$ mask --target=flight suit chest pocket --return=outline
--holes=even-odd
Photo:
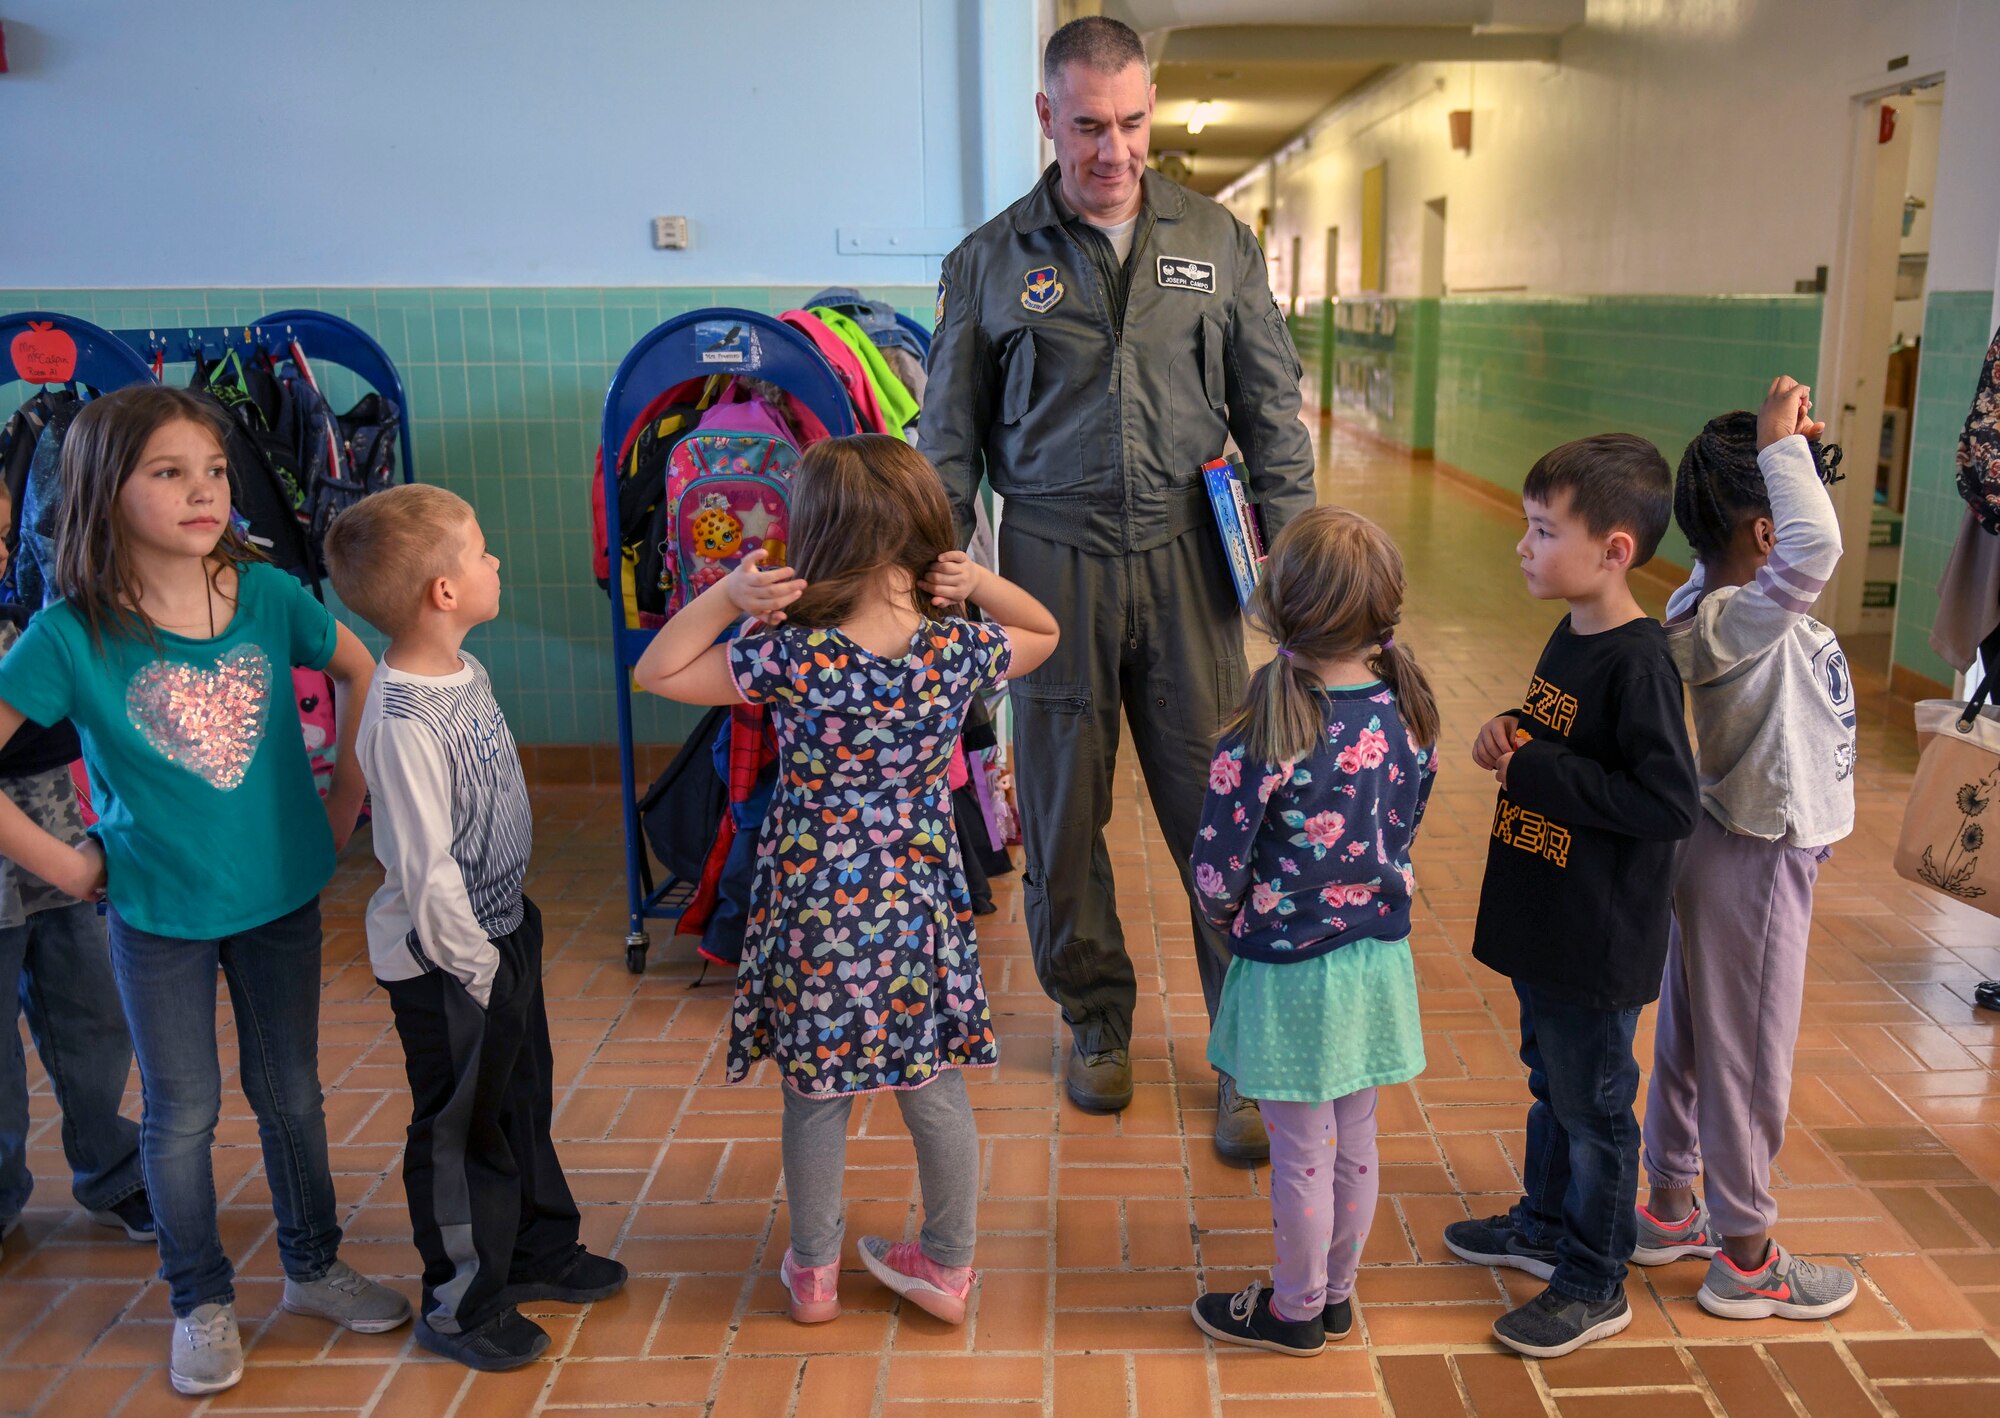
[[[1218,410],[1223,409],[1226,401],[1225,355],[1225,340],[1222,325],[1214,316],[1203,314],[1199,334],[1202,380],[1204,389],[1210,408]]]
[[[1000,353],[1001,385],[998,414],[1000,422],[1007,425],[1018,424],[1032,405],[1036,357],[1035,337],[1031,330],[1018,330],[1004,345]]]

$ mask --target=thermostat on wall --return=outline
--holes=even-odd
[[[686,216],[656,216],[652,222],[654,248],[664,250],[681,250],[689,247],[689,228]]]

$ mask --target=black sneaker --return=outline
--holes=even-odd
[[[1475,1263],[1511,1267],[1545,1280],[1553,1275],[1557,1262],[1557,1255],[1554,1247],[1530,1245],[1520,1234],[1507,1214],[1484,1219],[1455,1222],[1444,1228],[1443,1239],[1447,1248],[1461,1258]]]
[[[130,1241],[154,1241],[156,1237],[155,1224],[146,1191],[142,1188],[107,1208],[89,1211],[90,1219],[97,1224],[114,1229],[122,1229]]]
[[[1321,1321],[1326,1338],[1330,1343],[1345,1339],[1352,1331],[1354,1319],[1354,1307],[1351,1298],[1329,1303],[1322,1310]]]
[[[1551,1359],[1566,1355],[1589,1343],[1619,1333],[1631,1323],[1632,1313],[1622,1288],[1609,1301],[1594,1303],[1568,1297],[1550,1287],[1528,1302],[1498,1319],[1493,1326],[1494,1337],[1503,1345],[1530,1358]]]
[[[498,1372],[516,1369],[534,1361],[550,1346],[550,1337],[545,1330],[510,1306],[473,1330],[460,1333],[444,1333],[431,1328],[427,1315],[416,1320],[415,1339],[422,1348],[481,1372]]]
[[[1271,1293],[1255,1282],[1234,1297],[1218,1293],[1203,1293],[1190,1308],[1195,1324],[1205,1333],[1218,1341],[1303,1357],[1317,1355],[1325,1348],[1326,1332],[1319,1316],[1302,1322],[1286,1322],[1275,1315],[1271,1308]]]
[[[504,1288],[500,1297],[503,1303],[518,1304],[542,1301],[579,1304],[605,1299],[619,1292],[626,1285],[628,1270],[622,1263],[589,1252],[579,1244],[571,1259],[549,1280],[514,1282]]]

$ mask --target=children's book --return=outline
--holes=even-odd
[[[1202,473],[1229,564],[1232,578],[1240,603],[1247,606],[1261,575],[1266,553],[1255,509],[1251,502],[1239,467],[1227,458],[1219,458],[1203,465]]]

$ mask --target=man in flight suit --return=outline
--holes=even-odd
[[[1036,972],[1075,1036],[1064,1084],[1073,1103],[1093,1111],[1121,1110],[1133,1096],[1129,1053],[1137,983],[1120,924],[1103,830],[1111,816],[1122,707],[1169,853],[1192,899],[1190,863],[1215,733],[1238,702],[1246,676],[1240,613],[1199,470],[1235,437],[1268,538],[1314,501],[1312,448],[1299,416],[1299,359],[1270,293],[1259,243],[1227,210],[1145,168],[1155,90],[1138,35],[1112,19],[1086,18],[1060,28],[1048,43],[1037,113],[1057,159],[1033,191],[968,237],[943,263],[924,417],[924,449],[942,472],[962,535],[969,535],[981,475],[1006,499],[999,540],[1002,572],[1044,599],[1063,626],[1062,644],[1046,666],[1014,683],[1016,781],[1026,854],[1025,901]],[[1226,1158],[1255,1161],[1269,1152],[1260,1118],[1225,1076],[1219,1083],[1215,1145]],[[1195,954],[1211,1019],[1228,961],[1225,941],[1194,911]]]

